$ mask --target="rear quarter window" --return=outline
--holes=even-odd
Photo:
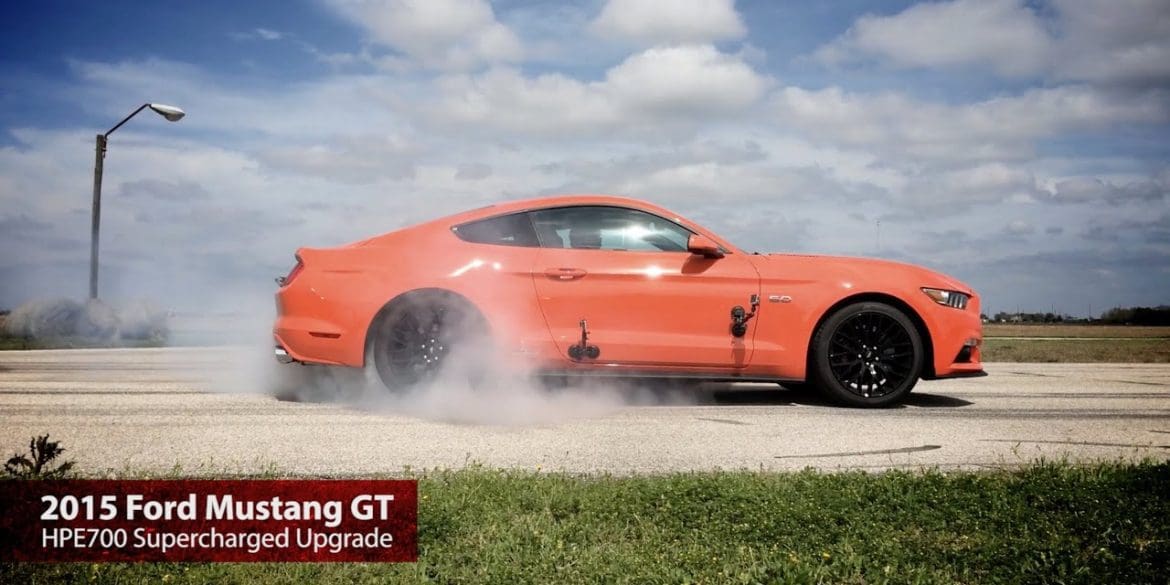
[[[526,213],[518,213],[475,221],[452,227],[453,233],[462,240],[472,243],[524,247],[540,247],[531,222]]]

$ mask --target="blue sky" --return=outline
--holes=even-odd
[[[334,245],[491,201],[560,192],[608,192],[649,199],[699,220],[747,249],[880,256],[923,264],[965,279],[984,295],[987,309],[1098,313],[1109,306],[1170,304],[1170,4],[1162,0],[956,0],[937,2],[783,2],[712,0],[597,0],[580,2],[453,0],[321,0],[147,4],[52,2],[28,3],[0,28],[0,307],[46,297],[85,295],[93,138],[145,101],[173,103],[189,112],[177,125],[143,114],[111,136],[103,205],[102,293],[110,299],[144,298],[171,309],[227,311],[268,304],[272,276],[285,272],[296,247]]]

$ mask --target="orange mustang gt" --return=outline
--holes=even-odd
[[[478,366],[515,364],[543,376],[589,375],[775,382],[788,386],[811,385],[839,404],[884,407],[903,399],[919,380],[983,375],[980,352],[982,333],[978,296],[963,282],[920,267],[881,260],[805,255],[747,253],[702,227],[656,205],[624,198],[587,195],[552,197],[504,203],[449,216],[337,248],[297,250],[295,268],[278,282],[275,351],[279,361],[361,367],[393,391],[405,390],[429,378],[463,350],[478,357]]]

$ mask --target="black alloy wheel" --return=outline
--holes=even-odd
[[[475,343],[483,339],[483,321],[469,303],[455,294],[442,291],[429,291],[408,294],[394,302],[375,324],[370,356],[379,379],[389,390],[402,391],[431,380],[449,366],[471,367],[479,361],[475,355]],[[460,352],[458,359],[453,359],[456,352]]]
[[[864,302],[847,306],[835,313],[821,325],[814,339],[814,373],[822,390],[835,401],[852,406],[889,406],[901,400],[914,386],[921,375],[924,359],[921,339],[914,325],[903,312],[885,303]]]

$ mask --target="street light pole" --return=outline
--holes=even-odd
[[[90,272],[89,277],[89,299],[97,299],[98,295],[97,283],[98,269],[101,192],[103,171],[103,162],[106,149],[106,135],[99,133],[96,137],[95,160],[93,190],[91,238]]]
[[[96,135],[92,211],[89,298],[93,300],[98,298],[98,268],[101,192],[104,162],[108,136],[144,109],[148,107],[169,121],[174,122],[184,117],[185,112],[179,108],[162,104],[146,103],[139,107],[113,127],[105,133]]]

